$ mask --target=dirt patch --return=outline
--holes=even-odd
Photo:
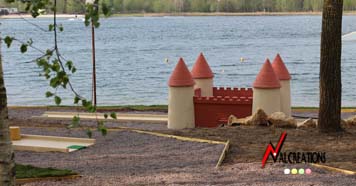
[[[307,151],[326,152],[326,165],[334,166],[345,169],[356,171],[356,128],[349,128],[346,132],[339,135],[335,135],[323,134],[314,129],[306,129],[302,130],[292,129],[282,129],[270,127],[239,126],[235,127],[229,127],[214,129],[189,129],[178,131],[174,131],[166,130],[161,132],[177,135],[211,139],[218,140],[225,140],[229,139],[231,143],[231,147],[224,163],[231,164],[246,162],[261,162],[265,150],[270,141],[276,145],[283,130],[287,132],[287,137],[283,147],[283,151]]]

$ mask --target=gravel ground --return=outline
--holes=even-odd
[[[114,127],[121,126],[152,130],[179,135],[220,140],[230,139],[232,143],[231,150],[227,157],[227,161],[218,169],[214,168],[224,146],[203,143],[185,142],[172,139],[125,131],[111,132],[105,138],[95,132],[93,137],[97,140],[96,145],[89,148],[71,153],[54,153],[16,152],[16,161],[20,163],[43,167],[50,167],[70,169],[79,173],[82,177],[74,180],[46,181],[24,184],[28,186],[43,186],[72,185],[76,186],[147,185],[281,185],[337,185],[356,185],[356,176],[351,176],[331,172],[308,165],[298,165],[268,164],[265,169],[261,169],[260,155],[270,139],[278,138],[280,130],[269,128],[246,128],[242,127],[211,129],[197,129],[173,131],[169,131],[164,124],[145,124],[134,122],[119,123],[113,122],[107,122],[107,127]],[[41,115],[46,109],[34,109],[9,109],[10,125],[20,125],[23,133],[32,134],[79,137],[87,137],[83,131],[75,130],[67,130],[62,128],[71,121],[65,120],[34,120],[29,117],[36,115]],[[325,141],[323,136],[314,132],[288,130],[288,140],[285,147],[295,142],[302,143],[307,134],[318,140]],[[284,168],[309,168],[313,171],[311,175],[283,175]],[[96,122],[85,121],[84,126],[94,126]],[[333,137],[328,137],[331,143],[340,143]],[[343,138],[352,140],[352,132]],[[44,127],[49,126],[58,128],[36,128],[36,126]],[[349,149],[351,153],[356,150]],[[67,108],[61,111],[69,111]],[[345,161],[351,161],[347,157]],[[305,113],[312,115],[313,113]]]
[[[29,164],[42,167],[52,167],[70,169],[82,174],[83,178],[75,180],[71,185],[110,185],[151,183],[168,181],[164,177],[158,178],[165,174],[168,178],[172,175],[188,174],[205,170],[214,169],[215,166],[224,147],[223,145],[214,145],[205,143],[185,142],[169,138],[165,138],[125,131],[111,132],[105,137],[101,137],[99,133],[95,135],[97,142],[93,147],[67,154],[63,153],[46,153],[24,152],[16,152],[16,163]],[[85,137],[85,134],[81,131],[72,131],[69,134],[66,129],[56,129],[22,128],[22,132],[28,134],[40,134],[51,135]],[[49,183],[35,183],[29,185],[49,185]],[[56,182],[55,185],[69,185],[68,183]],[[204,158],[200,157],[204,154]]]
[[[70,185],[81,186],[152,185],[316,185],[355,185],[356,181],[356,176],[349,176],[337,173],[334,173],[306,165],[300,165],[293,167],[280,164],[267,164],[265,169],[260,169],[261,163],[240,163],[232,165],[225,165],[218,169],[214,168],[217,161],[223,148],[223,145],[215,145],[203,143],[185,142],[172,139],[125,131],[111,132],[105,138],[96,133],[94,136],[97,140],[95,145],[86,149],[70,153],[46,153],[24,152],[16,152],[16,163],[29,164],[42,167],[53,167],[74,170],[83,176],[75,180],[45,181],[23,184],[27,186],[55,186],[59,185],[64,186]],[[22,131],[29,134],[40,134],[62,136],[85,137],[85,134],[81,131],[71,131],[70,133],[65,129],[23,128]],[[312,168],[312,175],[284,175],[282,171],[286,168]]]

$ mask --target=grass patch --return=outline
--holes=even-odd
[[[54,177],[68,176],[73,175],[75,175],[78,174],[70,170],[62,169],[64,170],[59,169],[49,168],[40,168],[29,165],[26,165],[16,164],[16,177],[17,179],[32,178]]]

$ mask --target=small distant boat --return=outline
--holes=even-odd
[[[241,57],[240,60],[241,63],[247,62],[248,58]]]
[[[356,31],[352,32],[351,32],[343,35],[342,38],[344,40],[356,40]]]
[[[69,18],[68,21],[83,21],[84,23],[85,19],[83,18]]]

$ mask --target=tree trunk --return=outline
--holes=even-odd
[[[321,46],[320,63],[320,98],[319,121],[318,126],[321,132],[336,132],[341,131],[341,96],[342,92],[341,77],[341,62],[342,42],[341,38],[342,34],[342,22],[343,4],[343,0],[324,0],[322,20]]]
[[[4,83],[2,63],[1,46],[2,39],[1,41],[0,39],[0,185],[3,186],[11,186],[15,185],[15,174],[14,155],[10,138],[9,129],[9,127],[5,118],[7,117],[7,98],[6,91]]]

